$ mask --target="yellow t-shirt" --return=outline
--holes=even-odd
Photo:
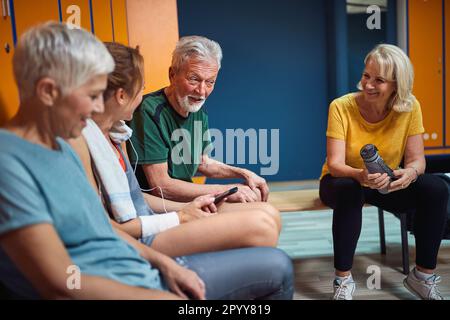
[[[332,138],[346,141],[346,147],[345,164],[354,168],[361,169],[365,168],[364,163],[360,155],[360,149],[366,144],[373,144],[378,148],[378,152],[388,166],[393,169],[398,168],[403,158],[407,140],[409,136],[420,134],[424,132],[421,109],[418,101],[414,100],[412,111],[401,113],[391,110],[385,119],[376,123],[369,123],[362,117],[355,99],[355,93],[350,93],[334,100],[330,105],[328,119],[328,124],[326,136]],[[325,160],[320,178],[329,173],[328,167]]]

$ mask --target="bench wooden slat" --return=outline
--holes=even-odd
[[[325,210],[329,208],[322,203],[319,197],[319,189],[308,189],[306,190],[297,190],[289,191],[271,192],[269,195],[269,202],[279,210],[282,212],[303,211]]]
[[[268,201],[281,212],[313,211],[320,210],[326,210],[330,208],[322,203],[319,196],[319,189],[303,189],[305,190],[282,191],[270,192]],[[370,204],[365,204],[364,207],[370,207]]]

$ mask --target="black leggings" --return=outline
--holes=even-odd
[[[361,230],[362,218],[362,208],[365,202],[390,212],[415,212],[414,219],[414,233],[416,241],[416,264],[426,269],[435,269],[439,249],[446,221],[448,194],[448,190],[444,182],[436,176],[428,174],[419,176],[416,182],[412,183],[408,188],[384,195],[375,190],[362,186],[355,180],[351,178],[336,178],[328,174],[323,177],[320,182],[320,197],[322,202],[333,209],[333,223],[332,227],[334,251],[334,267],[340,271],[347,271],[352,268],[353,258]]]

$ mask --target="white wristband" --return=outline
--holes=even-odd
[[[168,213],[156,214],[145,216],[139,216],[141,221],[142,237],[146,237],[148,236],[157,234],[163,231],[176,226],[180,224],[178,216],[176,212],[170,212]]]

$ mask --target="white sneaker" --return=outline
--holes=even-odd
[[[337,278],[333,281],[334,293],[332,300],[352,300],[353,298],[353,294],[356,288],[355,282],[354,282],[352,277],[347,277],[342,280]]]
[[[412,293],[419,298],[425,300],[445,300],[441,294],[438,289],[437,284],[441,281],[441,277],[436,275],[435,274],[431,276],[426,280],[422,280],[418,278],[415,274],[415,270],[412,270],[404,280],[403,282],[405,287]]]

